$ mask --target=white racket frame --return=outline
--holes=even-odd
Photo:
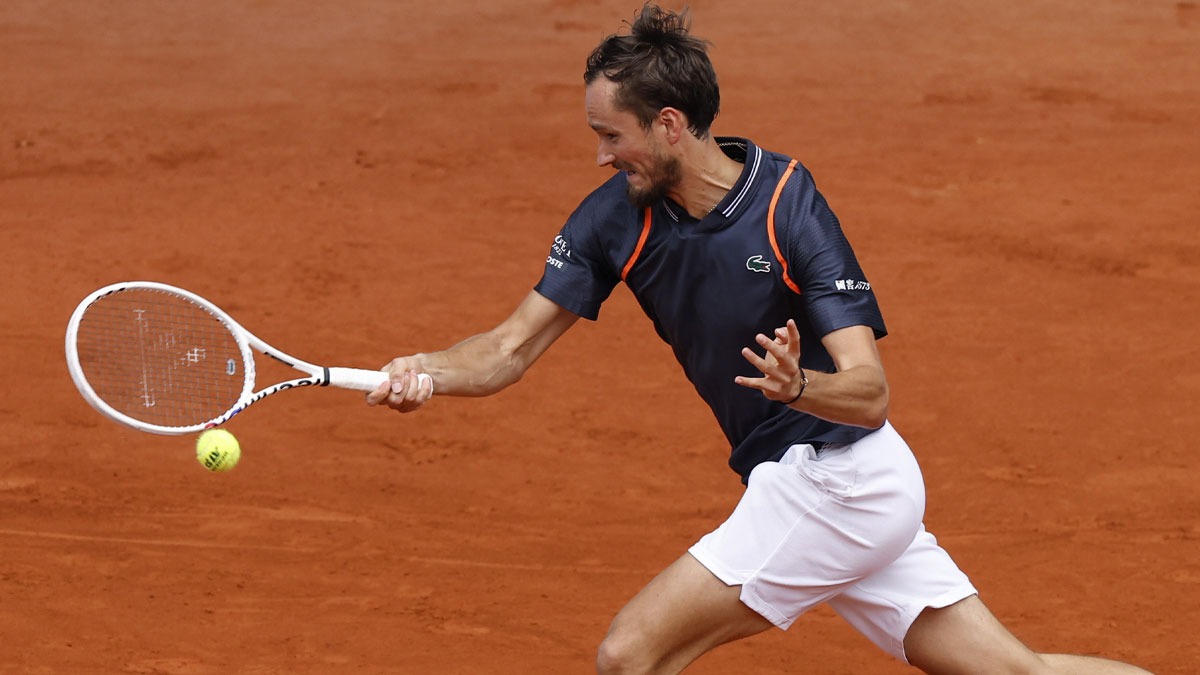
[[[141,431],[164,435],[184,435],[219,426],[251,405],[273,394],[298,387],[329,386],[361,391],[373,391],[390,378],[387,372],[352,368],[319,366],[296,358],[270,345],[243,327],[227,313],[208,300],[190,291],[163,283],[147,281],[130,281],[111,284],[92,292],[76,308],[69,321],[66,334],[66,360],[71,377],[85,400],[100,413],[116,421]],[[242,357],[244,384],[237,402],[224,413],[202,423],[188,426],[163,426],[142,421],[120,412],[108,404],[97,394],[88,381],[81,365],[76,342],[81,321],[90,305],[111,294],[140,289],[177,295],[201,307],[222,323],[234,338]],[[308,375],[280,382],[255,391],[256,369],[254,351],[268,356]],[[429,374],[420,373],[418,384],[432,383]]]

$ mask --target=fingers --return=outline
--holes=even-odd
[[[780,347],[769,340],[763,343],[764,336],[760,335],[756,339],[759,345],[764,347],[765,351],[763,356],[761,356],[753,350],[747,347],[742,349],[741,354],[751,365],[764,374],[767,374],[774,367],[777,362],[771,350],[771,346],[775,346],[778,350]]]
[[[798,362],[799,352],[797,342],[789,341],[786,331],[782,337],[777,334],[774,340],[762,334],[756,335],[756,342],[765,350],[763,360],[769,366],[785,365],[789,361]],[[759,369],[765,373],[767,372],[761,368]]]
[[[734,383],[757,390],[773,400],[786,400],[791,392],[793,381],[799,376],[800,348],[800,339],[798,327],[793,320],[789,320],[786,326],[778,328],[773,332],[773,338],[763,334],[755,335],[755,342],[763,349],[762,356],[749,347],[742,349],[741,355],[764,376],[760,378],[737,376]]]
[[[369,406],[376,406],[387,399],[391,392],[391,382],[389,380],[381,383],[379,387],[366,395],[366,401]]]
[[[789,319],[786,326],[775,329],[775,342],[779,344],[789,345],[793,345],[798,353],[799,349],[800,339],[798,328],[794,320]]]
[[[411,412],[421,407],[432,396],[433,382],[429,374],[408,370],[399,373],[393,373],[390,382],[390,392],[387,397],[386,402],[389,407],[400,412]]]
[[[414,370],[412,364],[403,359],[397,359],[384,368],[390,375],[389,380],[384,382],[375,390],[367,394],[366,401],[369,406],[384,404],[399,412],[411,412],[421,407],[432,397],[434,388],[433,378],[427,373]]]

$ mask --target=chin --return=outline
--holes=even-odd
[[[652,186],[647,189],[641,189],[627,183],[626,190],[627,197],[632,204],[639,208],[649,208],[666,196],[666,189],[659,189],[658,186]]]

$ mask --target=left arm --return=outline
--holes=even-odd
[[[887,418],[889,391],[873,330],[867,326],[853,326],[833,331],[822,338],[822,343],[834,361],[836,372],[826,373],[810,370],[802,371],[808,382],[798,399],[802,385],[799,332],[794,320],[789,320],[787,326],[776,329],[774,339],[760,333],[755,340],[765,351],[762,357],[749,348],[742,349],[742,355],[764,375],[760,378],[735,377],[736,384],[761,391],[769,399],[789,403],[793,409],[833,422],[874,429],[883,425]]]

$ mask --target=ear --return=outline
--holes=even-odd
[[[663,128],[666,140],[671,144],[677,144],[685,134],[690,134],[687,117],[683,112],[675,108],[669,107],[665,107],[659,111],[657,122]]]

